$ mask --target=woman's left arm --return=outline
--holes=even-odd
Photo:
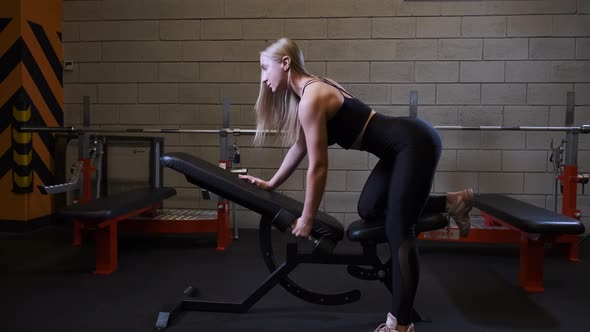
[[[309,237],[325,188],[327,176],[328,162],[328,149],[327,138],[326,115],[322,110],[318,98],[307,98],[301,101],[299,107],[299,118],[305,137],[309,165],[306,178],[306,190],[304,208],[301,216],[294,227],[293,232],[294,236]]]

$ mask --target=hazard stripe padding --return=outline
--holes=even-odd
[[[20,37],[0,58],[0,82],[4,80],[20,62],[22,57],[23,48],[24,42]]]
[[[13,179],[16,184],[17,188],[15,188],[15,192],[26,192],[30,192],[32,191],[28,188],[31,186],[33,178],[33,174],[32,173],[27,175],[22,176],[17,174],[13,174]]]
[[[12,148],[16,153],[21,154],[26,154],[30,153],[33,149],[32,145],[13,145]]]
[[[26,122],[30,120],[31,118],[31,114],[30,105],[25,105],[25,107],[22,107],[22,105],[15,105],[12,110],[12,114],[14,118],[17,122]],[[15,107],[18,106],[19,108]]]
[[[47,127],[47,125],[43,119],[40,115],[37,108],[33,102],[31,105],[31,117],[29,125],[33,127]],[[45,146],[46,149],[52,153],[55,151],[55,140],[54,136],[50,133],[39,133],[39,137]],[[14,104],[14,102],[20,93],[25,93],[23,88],[20,88],[10,99],[9,101],[0,107],[0,114],[9,114],[10,107]],[[10,125],[12,121],[11,117],[7,116],[5,117],[0,117],[0,132],[4,132]]]
[[[0,116],[0,132],[3,132],[7,129],[11,122],[11,120],[10,116]],[[1,107],[0,110],[0,114],[6,115],[7,113],[4,112],[4,107]],[[9,103],[5,104],[8,105]]]
[[[0,155],[0,178],[4,177],[8,171],[9,172],[11,170],[12,162],[12,154],[10,150],[5,152],[1,157]]]
[[[13,160],[13,173],[20,176],[27,176],[27,175],[32,173],[33,171],[31,167],[27,165],[21,165],[16,161]],[[32,153],[31,155],[31,161],[32,159]]]
[[[48,133],[42,133],[38,134],[38,136],[41,140],[46,149],[51,156],[53,158],[54,158],[55,150],[55,138],[52,134]]]
[[[38,135],[47,150],[53,155],[55,147],[55,140],[54,136],[50,133],[39,133]],[[35,106],[33,104],[32,109],[32,117],[30,122],[30,126],[35,127],[48,127],[40,116],[38,111],[37,111]]]
[[[63,86],[63,78],[61,61],[60,61],[47,36],[42,26],[35,23],[28,21],[29,24],[37,40],[51,67],[61,86]]]
[[[14,171],[21,176],[26,176],[28,172],[32,171],[36,173],[44,184],[49,185],[54,183],[54,177],[50,170],[38,154],[31,145],[27,145],[15,144],[12,148],[5,152],[0,161],[0,178],[4,176],[11,169],[11,165],[15,166]],[[28,125],[42,127],[47,126],[40,115],[33,101],[27,97],[27,105],[18,105],[22,107],[30,107],[31,119]],[[55,149],[55,139],[53,135],[49,133],[41,133],[37,135],[47,151],[53,158],[53,153]],[[29,168],[20,168],[14,164],[13,155],[15,153],[22,155],[30,154],[32,151],[32,161]],[[10,106],[15,104],[22,93],[27,94],[22,86],[10,99],[7,103],[0,108],[0,112],[6,112],[4,114],[9,114]],[[11,122],[11,116],[3,117],[8,119]],[[5,129],[11,124],[8,123]]]
[[[24,67],[22,75],[22,85],[24,89],[33,103],[36,113],[38,110],[38,115],[42,118],[45,124],[50,127],[60,126],[57,121],[53,116],[51,111],[48,106],[44,101],[43,97],[40,92],[37,88],[36,84],[33,79],[30,75],[28,71]]]
[[[54,176],[35,151],[33,151],[33,159],[31,164],[34,171],[39,177],[45,186],[46,185],[51,185],[55,183],[55,178]]]
[[[27,46],[23,42],[24,53],[23,62],[43,99],[47,105],[57,123],[61,126],[63,125],[63,111],[59,103],[53,94],[46,79],[43,75],[33,56]]]
[[[44,143],[40,139],[38,134],[33,134],[32,139],[35,153],[39,156],[40,160],[46,165],[47,165],[51,172],[55,174],[54,168],[53,167],[55,163],[54,156],[55,158],[55,150],[50,151],[45,148]]]
[[[32,160],[32,151],[28,151],[30,152],[25,154],[20,154],[15,151],[13,153],[13,159],[16,164],[17,168],[19,166],[27,167],[31,164]]]
[[[15,93],[21,89],[22,89],[22,85],[19,85],[19,81],[21,80],[22,72],[22,64],[18,64],[9,74],[4,81],[0,81],[0,91],[3,91],[0,95],[0,107],[4,107],[10,100]],[[6,109],[7,113],[8,114],[10,113],[10,109]]]
[[[14,114],[22,121],[27,120],[20,115],[26,114],[21,109],[29,109],[30,118],[26,125],[37,126],[63,126],[63,89],[62,52],[61,48],[62,36],[61,32],[48,31],[42,26],[30,21],[24,31],[18,32],[11,18],[0,18],[1,45],[0,56],[0,82],[3,94],[0,106],[0,133],[11,135],[13,144],[3,144],[0,153],[0,179],[12,174],[13,190],[21,192],[30,192],[31,181],[42,182],[47,185],[54,184],[54,176],[51,171],[55,149],[55,139],[52,134],[44,133],[31,135],[10,130],[13,119],[13,106],[18,102],[26,99],[27,105],[16,105],[20,110]],[[14,86],[17,81],[12,78],[17,73],[24,78],[22,86]],[[26,98],[20,98],[24,94]]]
[[[27,144],[31,142],[32,140],[32,133],[30,132],[20,132],[13,128],[13,134],[12,132],[14,142],[18,144]]]
[[[9,151],[0,158],[0,179],[4,176],[12,169],[15,174],[21,176],[26,176],[32,172],[36,173],[45,185],[51,185],[55,183],[55,178],[54,176],[35,151],[28,155],[17,155],[17,157],[13,156]],[[30,166],[19,165],[27,161],[30,159]],[[17,158],[19,160],[14,160],[13,158]]]
[[[60,105],[63,105],[63,87],[58,78],[55,74],[50,63],[36,37],[32,29],[29,25],[25,25],[21,33],[22,37],[31,57],[39,69],[40,73],[43,77],[52,94]],[[23,53],[23,63],[26,61],[27,53]],[[59,42],[55,42],[55,44],[59,44]],[[57,45],[54,49],[58,49]],[[53,45],[52,41],[49,42]]]
[[[2,156],[5,152],[9,151],[12,145],[12,141],[11,132],[10,130],[7,130],[0,132],[0,156]]]
[[[39,178],[44,185],[54,184],[55,178],[48,167],[45,164],[36,151],[32,149],[32,145],[13,145],[12,162],[13,179],[16,185],[13,189],[19,192],[26,192],[31,188],[25,188],[25,184],[29,185],[31,184],[27,181],[33,173],[37,174]]]
[[[15,133],[19,136],[21,135],[13,129],[12,134],[13,167],[12,177],[13,181],[13,191],[21,193],[32,192],[33,171],[31,167],[33,145],[31,140],[26,144],[18,144],[15,140]],[[21,120],[26,120],[30,119],[30,106],[31,104],[28,97],[24,94],[20,94],[15,101],[12,112],[12,116],[15,122],[21,124],[26,124],[27,122]]]
[[[46,127],[48,126],[40,115],[38,110],[34,102],[31,105],[31,117],[29,125],[35,127]],[[16,91],[13,95],[5,104],[0,106],[0,114],[10,114],[11,105],[13,105],[16,100],[21,93],[26,93],[22,87]],[[45,146],[45,148],[53,154],[55,147],[55,140],[54,136],[50,133],[39,133],[39,137]],[[5,131],[10,126],[12,122],[12,118],[9,116],[0,117],[0,133]],[[0,154],[3,153],[1,150]]]
[[[13,132],[12,135],[13,139],[16,144],[27,144],[31,143],[32,139],[32,133],[28,132],[20,132],[13,128]]]
[[[5,115],[11,114],[12,110],[12,108],[16,99],[20,93],[24,93],[24,90],[21,86],[7,101],[4,105],[0,105],[0,114],[7,114]],[[8,128],[12,122],[12,120],[11,116],[4,116],[0,117],[0,132],[2,132]]]
[[[5,29],[7,25],[11,22],[12,18],[0,18],[0,33]]]
[[[48,83],[27,46],[24,42],[20,37],[0,59],[0,81],[3,81],[8,75],[18,64],[21,57],[25,67],[29,73],[40,94],[47,105],[58,125],[63,125],[63,111],[59,103],[50,88]]]

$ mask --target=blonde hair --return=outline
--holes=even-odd
[[[262,145],[270,131],[277,131],[280,141],[283,146],[287,146],[293,144],[298,138],[301,129],[301,125],[298,118],[299,96],[288,88],[283,91],[278,91],[273,93],[271,89],[264,84],[261,77],[259,96],[255,105],[257,127],[257,131],[253,142],[258,146]],[[278,62],[285,56],[291,57],[291,62],[288,73],[287,84],[291,85],[291,71],[301,74],[312,76],[305,67],[303,54],[295,42],[288,38],[282,38],[274,42],[260,53],[263,54]]]

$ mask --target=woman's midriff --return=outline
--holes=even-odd
[[[356,138],[354,142],[351,146],[350,149],[360,150],[363,137],[366,129],[368,125],[372,118],[376,113],[374,110],[371,110],[369,117],[365,123],[362,130]]]

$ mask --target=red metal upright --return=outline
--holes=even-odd
[[[544,254],[545,241],[542,239],[534,239],[529,237],[528,233],[521,233],[520,248],[519,282],[519,285],[528,292],[543,292]]]
[[[89,158],[81,158],[82,166],[83,186],[79,197],[79,201],[83,203],[88,202],[92,200],[92,173],[96,171],[96,167],[92,165]],[[73,245],[80,246],[82,241],[82,235],[83,225],[78,221],[74,219],[74,224]]]
[[[571,218],[580,219],[580,210],[577,209],[577,185],[581,180],[578,174],[578,170],[577,165],[564,165],[562,174],[557,179],[561,181],[563,190],[562,195],[562,214]],[[564,236],[563,243],[567,244],[568,260],[578,262],[579,260],[579,238],[575,235],[571,235],[567,236]]]

